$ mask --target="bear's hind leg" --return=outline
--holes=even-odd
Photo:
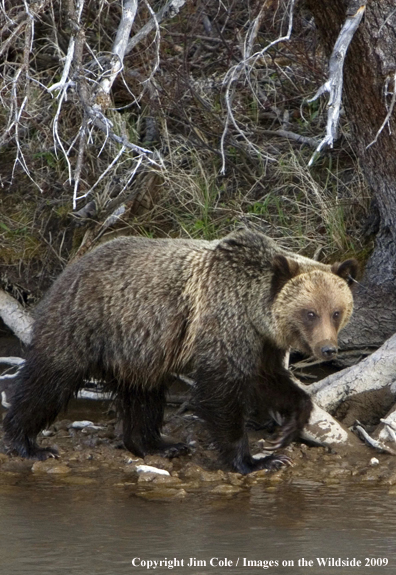
[[[161,435],[166,399],[165,393],[166,389],[164,385],[156,388],[144,389],[140,387],[134,387],[130,389],[124,386],[123,392],[118,395],[119,409],[121,413],[123,424],[123,439],[125,447],[131,452],[136,455],[142,457],[149,454],[159,454],[165,457],[171,458],[186,454],[190,451],[187,445],[183,443],[174,443],[166,441]]]
[[[57,449],[52,448],[42,448],[37,443],[37,434],[53,422],[61,410],[66,407],[73,394],[77,392],[82,382],[75,374],[52,369],[48,363],[28,359],[22,369],[12,403],[6,415],[3,426],[4,430],[4,445],[9,453],[15,452],[22,457],[43,460],[58,455]]]

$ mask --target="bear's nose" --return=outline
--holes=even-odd
[[[327,359],[331,359],[332,358],[336,355],[338,350],[337,349],[335,346],[330,345],[326,345],[321,348],[321,350],[322,356]]]

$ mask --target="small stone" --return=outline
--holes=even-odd
[[[50,458],[44,461],[38,461],[34,462],[31,469],[33,473],[47,473],[49,469],[57,465],[59,465],[58,464],[57,460],[53,458]]]
[[[185,478],[197,479],[201,481],[222,481],[226,479],[225,473],[221,470],[214,472],[210,472],[205,470],[199,466],[192,463],[188,463],[185,468],[183,474]]]
[[[203,481],[207,482],[216,481],[220,481],[225,479],[225,475],[223,471],[219,470],[215,472],[213,472],[203,471],[200,476],[200,480]]]
[[[147,472],[139,474],[138,483],[152,482],[158,475],[156,473]]]
[[[144,464],[144,460],[141,458],[135,458],[127,457],[127,458],[125,462],[129,465],[137,465]]]
[[[351,475],[351,470],[349,469],[343,468],[339,467],[341,468],[335,468],[330,470],[328,474],[329,477],[349,476]]]
[[[242,492],[242,488],[241,488],[237,486],[226,484],[222,484],[215,487],[211,490],[211,493],[225,495],[232,495],[236,493]]]
[[[375,466],[379,465],[379,460],[377,458],[373,457],[374,458],[371,458],[370,462],[370,466]]]
[[[179,485],[183,482],[178,477],[161,475],[156,475],[153,480],[153,483],[157,485],[161,484],[166,485]]]
[[[93,427],[94,425],[92,421],[87,420],[84,420],[80,421],[75,421],[68,425],[70,426],[67,427],[79,430],[83,429],[87,427]]]
[[[54,423],[53,428],[57,431],[63,430],[67,430],[71,423],[72,423],[70,420],[64,419],[66,420],[56,421],[58,422]]]
[[[386,483],[388,483],[390,485],[395,485],[396,483],[396,473],[393,473],[387,478]]]
[[[188,463],[185,467],[183,471],[183,473],[184,477],[189,478],[198,478],[204,470],[199,466],[193,463]]]
[[[67,474],[71,472],[71,468],[66,465],[62,464],[61,465],[57,465],[50,467],[47,471],[48,474],[59,474],[57,475]]]
[[[149,455],[144,458],[144,462],[146,465],[156,467],[165,470],[169,471],[169,472],[173,470],[173,465],[172,461],[167,458],[159,456],[160,455]]]
[[[338,478],[332,477],[327,477],[324,479],[324,483],[327,485],[336,485],[340,484],[340,480]]]
[[[151,473],[161,475],[165,475],[169,476],[170,474],[167,470],[161,469],[148,465],[137,465],[135,469],[139,473],[143,473],[143,474],[147,473]]]
[[[172,499],[182,499],[188,494],[184,489],[166,488],[161,488],[163,489],[158,488],[158,489],[139,492],[135,494],[143,498],[151,500]]]
[[[268,479],[270,474],[269,474],[268,470],[264,469],[263,469],[253,472],[256,479]]]
[[[244,476],[241,474],[237,473],[233,473],[229,472],[227,475],[227,479],[230,484],[236,486],[240,486],[242,485],[244,480]]]
[[[267,476],[269,482],[272,483],[279,483],[283,481],[284,479],[283,470],[279,470],[279,471],[269,473]]]

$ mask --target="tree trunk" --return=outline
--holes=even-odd
[[[396,106],[376,142],[371,145],[386,117],[395,90],[396,56],[396,17],[394,0],[370,1],[367,5],[365,16],[351,43],[345,62],[343,104],[353,132],[353,141],[364,173],[373,195],[373,207],[377,212],[377,228],[375,248],[367,264],[362,283],[356,291],[356,301],[354,317],[342,336],[341,346],[345,348],[355,347],[379,346],[396,331]],[[348,8],[356,10],[362,2],[339,0],[324,2],[317,0],[307,0],[307,4],[313,15],[327,54],[331,54],[335,42],[346,17]]]

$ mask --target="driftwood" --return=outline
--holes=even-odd
[[[396,394],[396,334],[389,339],[374,353],[354,366],[343,370],[320,381],[310,386],[309,391],[316,404],[326,411],[333,412],[346,399],[352,396],[369,391],[373,391],[388,386],[392,394]]]
[[[30,344],[31,332],[33,323],[33,319],[29,313],[9,294],[3,290],[0,289],[0,316],[5,324],[7,325],[24,344]]]

